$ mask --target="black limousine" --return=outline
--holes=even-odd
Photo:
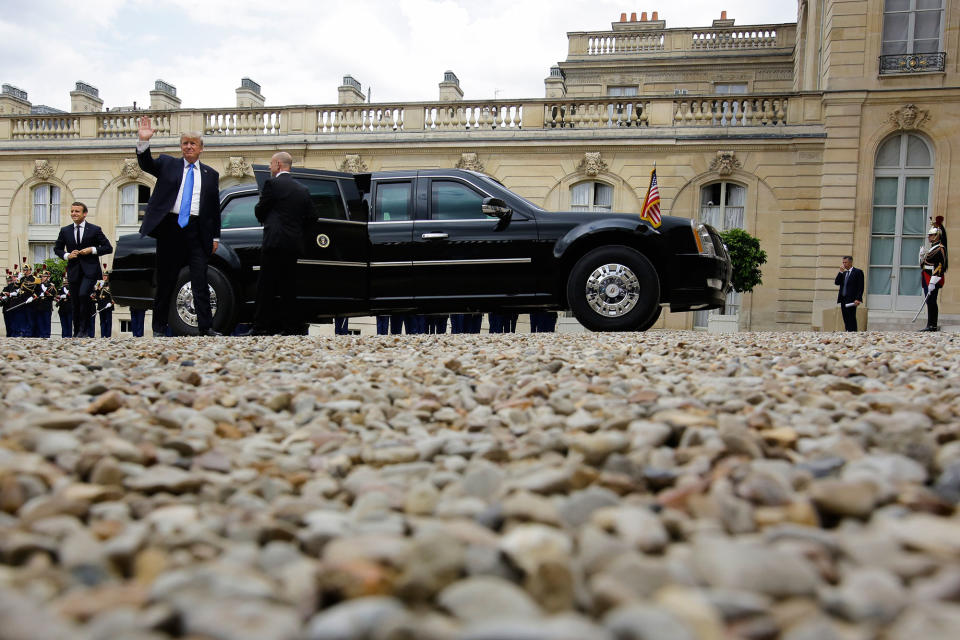
[[[686,218],[664,216],[658,229],[636,214],[585,212],[548,212],[514,193],[486,174],[456,169],[409,170],[355,174],[295,168],[291,174],[311,191],[318,217],[307,231],[306,252],[297,261],[296,277],[299,304],[306,320],[324,323],[332,318],[402,313],[437,314],[500,311],[572,310],[579,323],[593,331],[645,330],[656,322],[664,305],[674,312],[721,307],[731,286],[732,264],[716,230]],[[209,277],[215,329],[228,335],[237,323],[252,319],[258,275],[262,228],[253,214],[260,186],[270,176],[267,166],[254,166],[257,183],[230,187],[221,192],[222,229],[220,246],[210,262]],[[115,303],[136,308],[151,308],[155,287],[155,240],[134,234],[119,238],[110,279]],[[183,269],[176,287],[168,325],[179,334],[197,333],[187,268]]]

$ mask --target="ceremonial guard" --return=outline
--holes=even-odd
[[[943,225],[943,217],[938,215],[928,232],[929,248],[921,249],[920,255],[921,281],[928,313],[927,326],[920,331],[939,331],[938,320],[938,305],[937,301],[939,290],[943,287],[945,275],[948,265],[946,232]]]
[[[97,282],[94,293],[92,295],[95,301],[97,312],[99,316],[100,326],[100,336],[103,338],[108,338],[112,336],[112,324],[113,302],[110,291],[109,278],[109,273],[106,272],[107,265],[103,264],[104,270],[103,279]],[[90,324],[92,329],[93,323]]]
[[[53,308],[53,303],[58,291],[51,279],[51,274],[45,268],[40,274],[40,280],[37,286],[37,293],[38,297],[35,303],[34,316],[35,316],[34,327],[34,337],[45,338],[50,338],[51,330],[51,319]]]
[[[9,310],[15,303],[18,286],[14,272],[8,268],[6,271],[6,284],[0,292],[0,305],[2,305],[5,335],[9,337],[14,337],[14,326],[11,321],[11,315]]]
[[[19,300],[21,306],[17,309],[21,312],[20,337],[37,337],[37,302],[40,290],[40,280],[33,273],[31,265],[24,263],[23,268],[23,274],[20,281]]]
[[[73,336],[72,326],[73,304],[72,297],[70,292],[68,279],[65,274],[62,286],[56,297],[56,304],[61,326],[61,334],[62,338],[69,338]]]

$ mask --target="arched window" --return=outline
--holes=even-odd
[[[872,213],[869,269],[867,279],[868,306],[871,310],[906,311],[916,309],[921,300],[919,265],[919,255],[932,214],[929,210],[934,164],[933,151],[925,139],[916,134],[900,133],[889,138],[880,145],[876,158]]]
[[[613,187],[607,183],[588,181],[575,184],[570,188],[571,204],[571,211],[611,211],[613,200]]]
[[[118,221],[118,225],[127,226],[138,225],[140,212],[144,210],[149,199],[150,191],[149,187],[135,183],[131,183],[123,186],[120,191],[120,203]]]
[[[54,185],[44,183],[33,188],[33,211],[31,220],[31,224],[36,225],[55,225],[59,226],[60,218],[60,188]]]
[[[699,218],[701,222],[708,224],[721,231],[733,228],[743,228],[746,196],[746,190],[743,186],[730,182],[718,182],[702,186],[701,193]],[[727,315],[739,314],[741,300],[741,294],[732,290],[728,295],[723,313]],[[694,327],[707,327],[709,314],[720,314],[720,310],[694,312]]]

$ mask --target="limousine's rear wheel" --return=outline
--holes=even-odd
[[[592,250],[577,261],[569,275],[567,283],[567,299],[578,321],[585,327],[593,331],[612,331],[645,330],[644,323],[654,315],[659,303],[660,288],[656,270],[647,258],[636,250],[623,246],[610,246]]]
[[[216,267],[208,267],[207,273],[213,329],[228,336],[232,332],[236,322],[237,304],[232,285],[226,275]],[[179,275],[170,308],[169,325],[175,335],[197,335],[198,326],[190,279],[189,268],[183,268]]]

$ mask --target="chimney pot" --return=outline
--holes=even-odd
[[[632,22],[636,22],[637,20],[637,16],[636,12],[632,12],[630,21]]]
[[[726,20],[727,18],[727,12],[726,10],[722,10],[721,13],[721,20]]]
[[[626,22],[626,18],[627,14],[624,12],[622,12],[620,18],[620,22]]]
[[[641,12],[641,22],[646,22],[647,20],[647,12],[643,11],[645,12]]]
[[[658,21],[658,12],[656,11],[655,10],[652,14],[652,21]]]

